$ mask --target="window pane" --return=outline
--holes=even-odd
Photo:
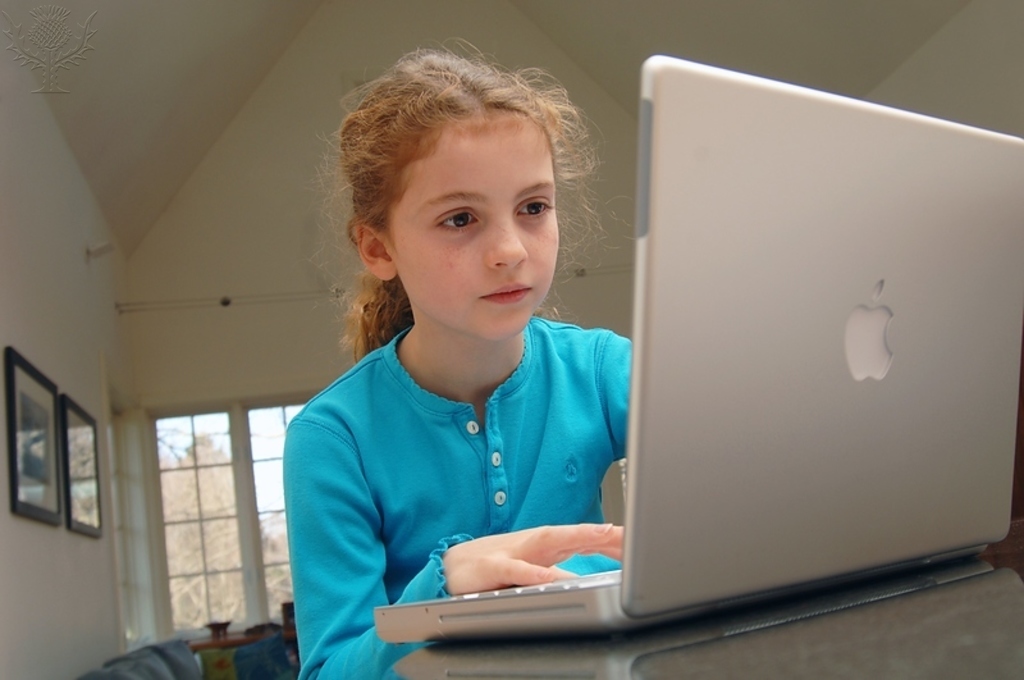
[[[203,573],[203,561],[199,522],[189,523],[169,525],[165,527],[165,534],[168,569],[169,575],[173,576],[199,574]]]
[[[282,411],[281,407],[271,407],[273,408],[254,409],[248,410],[248,418],[250,435],[263,437],[270,436],[275,436],[284,430],[284,423]]]
[[[246,617],[245,600],[242,574],[238,570],[226,573],[212,574],[208,577],[208,584],[210,599],[210,619],[214,621],[244,621]]]
[[[197,432],[195,442],[197,465],[221,465],[232,462],[230,436],[222,434],[201,434]]]
[[[282,563],[288,564],[289,554],[287,538],[287,532],[284,512],[260,515],[260,522],[264,565],[270,565]]]
[[[199,486],[201,515],[204,519],[217,517],[234,516],[237,512],[236,508],[234,484],[232,468],[228,465],[209,468],[201,468],[197,470]]]
[[[282,615],[281,603],[294,601],[289,564],[266,567],[265,574],[269,612],[271,619],[280,620]]]
[[[161,473],[161,484],[164,522],[174,522],[199,518],[198,496],[195,473],[193,469],[186,470],[178,470]]]
[[[276,407],[267,409],[257,409],[249,411],[249,423],[252,453],[253,460],[264,460],[272,458],[280,458],[282,454],[285,431],[285,422],[283,409]]]
[[[191,467],[194,463],[191,417],[182,417],[157,420],[157,441],[160,469],[168,469],[180,467]]]
[[[193,419],[196,435],[215,435],[217,434],[226,435],[230,434],[230,422],[228,413],[214,413],[195,415]]]
[[[203,522],[203,536],[206,553],[206,568],[209,572],[241,568],[241,555],[237,520],[233,518]]]
[[[283,485],[283,467],[281,459],[253,463],[253,472],[256,494],[258,512],[279,511],[284,510]]]
[[[224,464],[231,461],[230,430],[228,413],[214,413],[194,416],[193,421],[195,436],[196,458],[198,465]]]
[[[208,622],[208,617],[206,611],[206,582],[203,576],[176,578],[170,579],[170,587],[173,625],[176,630],[200,628]]]

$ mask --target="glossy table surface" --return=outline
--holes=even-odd
[[[578,639],[437,644],[412,649],[392,667],[391,676],[411,680],[443,678],[628,678],[649,679],[720,678],[1024,678],[1024,583],[1012,569],[994,569],[978,559],[927,570],[619,636]]]

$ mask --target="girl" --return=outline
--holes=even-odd
[[[362,91],[362,100],[341,125],[339,171],[352,200],[347,232],[365,267],[348,323],[358,363],[307,405],[289,426],[285,454],[285,487],[302,677],[363,677],[395,655],[373,632],[373,607],[517,585],[531,585],[615,567],[621,552],[621,528],[602,523],[600,484],[610,464],[624,454],[630,342],[608,331],[584,329],[535,317],[552,284],[559,250],[559,207],[589,196],[585,183],[594,166],[582,118],[561,88],[536,71],[509,72],[485,62],[434,50],[409,55]]]

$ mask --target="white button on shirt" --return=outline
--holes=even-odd
[[[505,492],[500,490],[495,493],[494,497],[494,501],[496,505],[500,506],[504,505],[507,497]]]
[[[469,421],[466,425],[466,429],[470,434],[474,435],[478,433],[480,428],[476,421]]]
[[[496,467],[500,466],[502,459],[501,453],[496,451],[492,454],[491,461],[493,466]]]

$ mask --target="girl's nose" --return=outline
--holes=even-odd
[[[527,258],[527,251],[519,229],[512,220],[508,220],[501,223],[494,223],[492,240],[488,252],[488,265],[495,267],[515,267]]]

